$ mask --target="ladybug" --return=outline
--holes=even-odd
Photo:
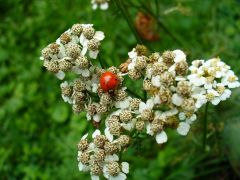
[[[113,90],[117,88],[119,84],[119,80],[116,74],[115,74],[111,72],[106,72],[102,74],[100,78],[100,85],[101,89],[105,92],[107,92],[111,90]]]

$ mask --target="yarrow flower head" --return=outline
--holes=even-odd
[[[194,93],[193,97],[197,100],[196,107],[199,108],[203,105],[208,102],[210,102],[214,105],[216,105],[220,103],[220,101],[224,101],[230,97],[232,88],[236,88],[240,86],[240,84],[238,80],[238,78],[230,68],[231,67],[227,65],[218,58],[214,58],[206,61],[202,60],[196,60],[192,62],[192,66],[189,68],[191,72],[191,73],[188,77],[189,81],[195,86],[194,89]]]
[[[198,60],[192,61],[192,65],[189,68],[185,54],[182,50],[164,51],[163,53],[157,52],[150,53],[148,49],[142,45],[138,45],[128,53],[128,60],[117,68],[113,66],[105,69],[98,67],[98,63],[93,61],[98,55],[100,50],[101,42],[104,38],[104,33],[94,29],[92,24],[74,24],[70,29],[65,32],[58,38],[56,42],[50,44],[42,50],[42,55],[40,59],[43,60],[43,65],[49,71],[55,74],[59,79],[63,80],[60,85],[61,93],[63,100],[71,105],[74,112],[78,114],[82,112],[86,112],[86,119],[93,124],[96,129],[91,136],[85,134],[78,143],[78,154],[77,159],[79,163],[79,170],[89,172],[93,180],[98,180],[103,176],[108,179],[125,180],[129,171],[129,164],[126,162],[121,162],[119,157],[121,153],[128,150],[134,141],[134,138],[138,138],[138,134],[143,134],[153,136],[158,144],[166,143],[169,139],[167,133],[167,129],[172,129],[182,136],[186,136],[190,130],[191,126],[197,119],[197,113],[200,107],[209,101],[214,105],[229,98],[231,94],[231,90],[240,86],[238,78],[228,65],[227,65],[218,58],[206,60]],[[146,93],[145,99],[131,92],[132,96],[128,95],[128,89],[124,85],[124,77],[126,76],[135,81],[141,78],[142,88]],[[106,8],[107,1],[101,1],[93,0],[94,7],[99,5]],[[104,134],[101,133],[100,128]]]
[[[96,10],[98,7],[102,10],[107,10],[109,6],[108,2],[111,0],[91,0],[93,10]]]
[[[101,135],[101,131],[97,130],[92,134],[92,142],[88,142],[88,134],[87,134],[83,136],[78,144],[78,152],[79,170],[82,171],[90,171],[91,177],[94,180],[98,180],[100,175],[102,175],[108,179],[115,179],[124,180],[128,177],[125,175],[129,173],[129,164],[126,162],[119,162],[119,156],[116,154],[119,153],[121,149],[121,144],[119,140],[109,141],[106,137],[105,135]]]

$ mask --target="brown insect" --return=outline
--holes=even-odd
[[[142,12],[138,12],[138,13],[135,20],[135,27],[142,38],[149,41],[155,41],[160,39],[159,35],[156,31],[156,22],[153,17],[148,14],[146,14]]]

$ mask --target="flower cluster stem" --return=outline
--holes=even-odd
[[[204,152],[206,148],[207,134],[207,124],[208,110],[209,103],[207,101],[207,104],[205,106],[204,116],[203,123],[203,150]]]
[[[101,68],[105,68],[105,66],[102,61],[100,54],[98,54],[98,58],[101,66]]]
[[[133,25],[134,24],[131,18],[127,9],[124,4],[123,4],[121,0],[115,0],[114,3],[115,1],[116,5],[119,9],[122,15],[126,21],[128,25],[135,37],[137,41],[137,42],[142,44],[141,38],[139,36],[136,30]]]

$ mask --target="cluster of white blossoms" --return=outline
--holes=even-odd
[[[109,6],[108,2],[111,0],[91,0],[91,2],[93,10],[96,10],[98,7],[102,10],[107,10]]]
[[[132,79],[135,80],[143,78],[143,88],[147,93],[148,99],[144,102],[140,102],[138,111],[134,111],[133,119],[132,123],[135,123],[136,130],[141,130],[152,136],[155,136],[158,144],[165,143],[168,138],[165,129],[169,128],[176,129],[179,134],[185,136],[189,132],[190,126],[197,118],[196,113],[203,104],[210,102],[214,105],[216,105],[221,101],[225,100],[231,96],[231,88],[235,88],[240,86],[237,76],[234,73],[227,65],[218,58],[211,59],[206,61],[202,60],[196,60],[192,62],[192,66],[188,67],[185,53],[180,50],[166,51],[161,54],[157,52],[149,54],[144,46],[139,45],[128,53],[129,59],[126,61],[127,69],[121,69],[125,72],[128,72],[128,76]]]
[[[105,178],[115,180],[123,180],[127,178],[126,174],[130,173],[129,172],[129,164],[126,162],[120,162],[118,154],[127,147],[130,143],[130,139],[127,135],[123,135],[114,140],[110,140],[98,130],[96,130],[92,135],[92,140],[90,143],[88,140],[88,134],[84,135],[78,144],[78,152],[79,170],[81,171],[90,172],[92,180],[99,180],[99,177],[103,175]]]
[[[87,51],[89,58],[96,59],[99,52],[99,47],[100,49],[101,42],[105,37],[103,32],[95,30],[92,24],[74,24],[71,28],[64,32],[55,42],[50,44],[42,50],[42,56],[39,58],[44,61],[44,65],[48,71],[55,73],[58,78],[62,80],[65,76],[65,72],[69,72],[70,71],[75,73],[80,74],[84,77],[89,77],[90,73],[89,69],[90,69],[92,65],[87,56]]]
[[[157,144],[167,143],[168,137],[165,129],[175,129],[177,133],[184,136],[188,134],[191,125],[197,118],[197,112],[205,103],[210,102],[214,105],[229,98],[231,94],[231,89],[239,87],[238,77],[234,73],[227,65],[218,58],[211,59],[206,61],[202,60],[198,60],[192,61],[192,65],[189,67],[187,62],[185,53],[180,50],[150,53],[144,45],[137,45],[132,51],[128,53],[129,59],[118,68],[112,67],[105,69],[98,67],[98,62],[93,61],[98,55],[100,48],[100,43],[104,38],[103,32],[94,30],[93,25],[87,24],[75,24],[58,38],[56,42],[49,45],[42,50],[42,55],[40,59],[44,61],[44,65],[48,71],[55,73],[58,78],[63,80],[60,85],[62,97],[64,101],[72,105],[72,108],[75,113],[85,112],[87,120],[93,124],[96,129],[92,135],[92,138],[87,135],[82,137],[78,145],[78,152],[79,170],[90,172],[92,180],[98,180],[102,176],[108,179],[117,180],[125,180],[129,171],[129,164],[126,162],[120,162],[121,153],[131,147],[132,143],[131,138],[138,138],[138,134],[147,134],[155,137]],[[144,99],[133,97],[127,93],[128,88],[123,86],[124,76],[128,76],[135,81],[143,79],[142,90],[147,93]],[[100,128],[104,134],[100,134]],[[66,73],[70,73],[68,77]]]
[[[199,108],[203,105],[208,102],[210,102],[214,105],[218,105],[220,101],[223,101],[229,98],[231,94],[231,90],[230,89],[239,87],[240,83],[238,82],[238,78],[230,68],[231,67],[227,65],[218,58],[214,58],[206,61],[202,60],[196,60],[192,62],[192,64],[189,69],[191,73],[188,77],[189,81],[195,86],[194,93],[194,97],[197,101],[196,103],[196,107]]]

